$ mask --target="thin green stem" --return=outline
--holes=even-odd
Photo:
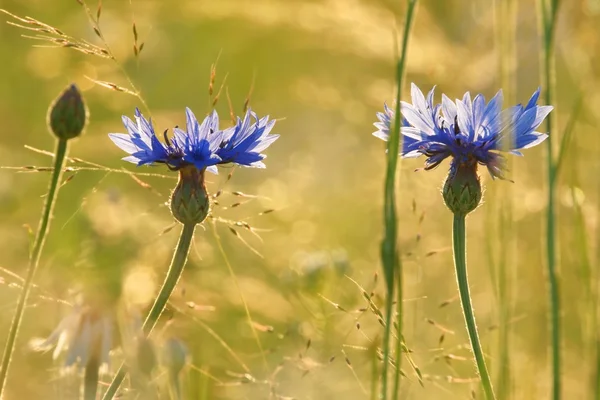
[[[68,150],[68,141],[60,138],[57,142],[54,159],[54,165],[47,197],[44,206],[42,215],[30,257],[27,273],[22,290],[19,297],[14,317],[12,321],[4,351],[0,373],[0,399],[3,398],[3,394],[10,364],[15,345],[16,340],[23,316],[27,300],[33,285],[33,280],[38,267],[41,254],[49,228],[54,206],[56,200],[65,161]]]
[[[84,374],[83,391],[83,400],[96,400],[97,390],[98,386],[99,372],[99,365],[97,357],[94,356],[87,364],[85,368]]]
[[[375,345],[369,350],[371,358],[371,379],[370,396],[370,400],[377,400],[378,392],[378,380],[379,372],[378,370],[379,360],[377,356],[377,346]]]
[[[596,352],[595,357],[596,357],[595,364],[594,368],[595,368],[594,374],[595,382],[593,382],[594,390],[593,398],[596,400],[600,400],[600,333],[599,333],[595,343],[596,347],[595,352]]]
[[[486,365],[482,348],[480,343],[470,296],[469,287],[467,276],[466,251],[466,232],[465,215],[455,214],[453,224],[453,247],[456,275],[461,303],[471,345],[482,384],[487,400],[495,400],[492,384]]]
[[[548,204],[546,217],[547,221],[546,238],[548,291],[550,306],[551,343],[552,365],[552,400],[560,400],[561,394],[560,315],[560,299],[556,266],[556,246],[555,221],[556,163],[554,155],[553,138],[553,123],[556,113],[552,113],[546,120],[548,136],[547,140]],[[554,36],[555,24],[558,8],[558,0],[554,0],[548,5],[545,0],[541,0],[541,14],[543,33],[543,44],[542,79],[545,92],[545,102],[550,105],[554,103]]]
[[[164,309],[183,271],[188,255],[195,228],[195,224],[186,224],[184,225],[165,280],[143,325],[143,333],[147,336],[151,333]],[[103,397],[103,400],[112,400],[127,373],[123,363],[119,368],[109,387]]]
[[[397,304],[398,310],[398,346],[401,350],[402,312],[402,269],[397,246],[396,184],[396,178],[400,146],[400,102],[403,79],[405,71],[406,57],[412,24],[417,0],[408,0],[408,6],[403,35],[401,54],[398,61],[396,72],[397,89],[394,127],[387,144],[387,167],[385,183],[384,206],[385,235],[381,245],[381,255],[387,291],[386,302],[386,322],[383,341],[383,362],[381,374],[382,382],[380,398],[386,400],[388,393],[388,373],[390,349],[390,334],[393,327],[392,315],[395,285],[398,285],[398,300]],[[399,387],[401,356],[401,351],[396,352],[396,369],[394,393],[398,393]]]

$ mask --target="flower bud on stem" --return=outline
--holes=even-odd
[[[89,113],[82,96],[79,90],[75,84],[71,84],[57,97],[51,105],[48,110],[47,120],[48,126],[52,134],[59,139],[69,140],[81,135],[87,125]]]

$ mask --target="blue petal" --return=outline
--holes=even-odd
[[[473,120],[471,108],[471,102],[469,97],[466,103],[460,100],[456,100],[457,110],[457,117],[458,125],[462,134],[471,142],[473,141],[474,137],[474,131],[472,122]]]
[[[525,108],[525,110],[527,110],[535,106],[539,97],[541,90],[541,89],[539,86],[538,88],[533,94]]]
[[[455,119],[457,115],[457,109],[455,103],[450,100],[444,93],[442,96],[442,110],[444,118],[446,121],[447,125],[449,125],[453,124]]]
[[[216,175],[218,175],[218,169],[216,165],[212,165],[214,166],[210,166],[206,167],[206,170]]]
[[[113,141],[113,143],[126,152],[132,154],[140,150],[139,148],[133,144],[130,136],[123,134],[110,133],[112,134],[108,134],[109,138]]]
[[[525,149],[533,147],[538,144],[544,141],[548,136],[547,134],[528,134],[524,135],[521,135],[516,138],[515,149]]]
[[[432,119],[420,113],[417,108],[406,102],[401,102],[402,107],[401,110],[402,115],[408,122],[412,126],[420,130],[425,134],[430,135],[434,135],[435,133],[434,123]]]
[[[494,126],[494,122],[500,114],[503,101],[503,94],[501,89],[496,94],[490,101],[487,105],[484,111],[476,139],[481,138],[483,139],[488,137],[499,132],[499,130]]]

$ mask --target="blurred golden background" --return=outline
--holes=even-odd
[[[66,172],[67,182],[61,190],[33,296],[22,327],[7,388],[7,399],[60,399],[77,397],[78,377],[60,372],[61,359],[30,350],[30,339],[48,336],[70,309],[78,291],[107,307],[147,307],[162,282],[179,230],[165,205],[177,175],[159,166],[139,168],[119,160],[125,155],[109,141],[107,133],[125,131],[120,118],[143,106],[135,96],[103,88],[85,77],[128,87],[127,72],[149,106],[157,132],[185,123],[184,108],[189,105],[200,118],[211,109],[208,87],[211,65],[216,64],[216,88],[225,83],[217,108],[224,126],[231,122],[226,90],[236,115],[241,114],[249,92],[252,110],[279,119],[273,131],[282,137],[268,149],[267,170],[221,168],[220,176],[208,176],[210,192],[224,191],[213,208],[216,235],[211,221],[198,230],[185,272],[157,336],[180,338],[189,350],[189,363],[184,373],[185,399],[369,399],[374,349],[383,331],[357,285],[374,292],[381,308],[385,288],[373,276],[380,271],[379,250],[385,158],[384,143],[372,136],[375,114],[394,99],[395,15],[404,16],[398,0],[236,0],[124,1],[104,0],[99,24],[123,71],[112,61],[20,37],[28,32],[4,23],[13,18],[0,13],[0,117],[2,124],[0,155],[2,167],[49,166],[52,158],[23,146],[52,151],[53,141],[44,121],[49,102],[70,82],[77,82],[91,110],[87,133],[73,143],[70,155],[114,170]],[[511,160],[511,181],[492,181],[484,170],[485,203],[468,218],[469,268],[474,307],[493,376],[497,379],[503,351],[510,363],[506,399],[548,399],[550,383],[545,265],[546,147],[538,146]],[[600,103],[600,1],[588,0],[561,4],[556,41],[557,122],[557,146],[579,97],[583,100],[559,180],[558,199],[559,262],[562,294],[564,398],[594,399],[597,336],[593,315],[597,312],[600,145],[598,126]],[[468,399],[479,390],[459,305],[451,255],[451,216],[439,194],[448,164],[429,172],[420,171],[423,159],[402,161],[399,188],[400,241],[405,275],[404,337],[423,376],[422,386],[407,361],[403,361],[402,399]],[[465,91],[483,94],[489,99],[503,86],[506,106],[526,101],[540,84],[537,4],[532,0],[504,2],[454,0],[442,2],[423,0],[419,6],[409,49],[404,100],[409,94],[409,81],[426,91],[436,85],[436,100],[461,97]],[[0,169],[0,306],[0,342],[5,340],[44,196],[49,173]],[[0,0],[0,8],[45,22],[77,38],[100,44],[81,6],[74,0]],[[508,348],[499,345],[500,304],[508,307]],[[261,343],[260,351],[247,320],[241,294],[248,306]],[[136,58],[133,49],[133,20],[144,50]],[[112,370],[123,360],[116,329]],[[232,278],[215,236],[219,236],[237,279]],[[131,176],[119,170],[160,174],[165,177]],[[226,221],[246,221],[261,238],[241,226]],[[500,296],[497,283],[504,278],[507,284]],[[163,387],[160,398],[171,398]]]

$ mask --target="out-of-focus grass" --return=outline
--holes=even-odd
[[[403,286],[404,276],[398,243],[397,181],[399,180],[398,170],[399,156],[402,141],[400,132],[402,123],[401,106],[401,96],[405,75],[409,42],[417,4],[417,0],[409,0],[406,4],[406,15],[402,32],[401,46],[398,50],[398,57],[396,71],[396,86],[394,119],[386,149],[387,157],[387,166],[384,181],[384,198],[383,205],[384,233],[381,244],[381,259],[386,288],[385,322],[382,347],[383,359],[381,371],[381,384],[380,399],[388,399],[388,370],[392,359],[395,368],[393,384],[392,398],[397,398],[399,394],[403,347]],[[394,356],[392,356],[390,340],[392,331],[396,331],[396,348]],[[397,317],[394,323],[394,313]]]
[[[284,136],[269,149],[266,171],[236,170],[228,183],[225,170],[208,185],[213,192],[224,190],[214,214],[224,219],[243,220],[260,230],[263,243],[243,227],[234,227],[263,257],[256,256],[221,223],[217,226],[258,330],[270,370],[265,372],[241,302],[210,231],[199,230],[171,310],[172,319],[160,332],[186,341],[193,359],[187,379],[190,398],[266,398],[270,392],[296,398],[367,398],[360,388],[370,388],[373,343],[379,343],[383,330],[358,288],[344,274],[373,292],[377,307],[382,307],[384,289],[380,278],[372,290],[373,275],[379,268],[382,187],[385,162],[384,146],[370,135],[376,112],[394,95],[393,14],[397,1],[354,0],[294,1],[259,0],[251,6],[236,0],[213,2],[181,1],[177,6],[154,0],[130,3],[104,0],[101,22],[108,43],[145,97],[159,131],[184,122],[183,107],[190,106],[199,115],[209,110],[207,86],[211,66],[218,56],[217,85],[226,75],[233,108],[239,114],[255,76],[251,106],[258,112],[280,118],[275,130]],[[177,237],[165,202],[176,180],[142,176],[143,186],[124,173],[77,171],[62,190],[37,281],[39,288],[26,315],[8,385],[7,397],[60,399],[76,392],[76,379],[60,375],[50,355],[30,352],[27,345],[30,338],[47,336],[69,307],[54,299],[70,300],[69,291],[81,286],[137,306],[148,306],[162,279]],[[583,230],[588,237],[589,255],[598,254],[598,127],[600,54],[588,51],[599,47],[598,17],[590,2],[564,2],[556,32],[557,81],[556,96],[561,121],[567,122],[581,82],[586,88],[585,99],[564,164],[565,171],[577,171],[578,205],[572,201],[570,173],[558,177],[556,204],[557,239],[563,300],[563,393],[566,398],[586,398],[591,390],[592,363],[581,361],[593,338],[582,339],[582,324],[595,312],[582,299],[581,255],[570,239]],[[423,389],[407,365],[401,395],[413,399],[466,398],[476,387],[454,283],[447,227],[452,221],[438,194],[447,166],[428,172],[412,172],[421,162],[410,159],[402,164],[399,237],[404,269],[404,337],[425,378]],[[53,142],[45,127],[45,109],[58,90],[74,79],[84,91],[92,114],[88,133],[72,145],[71,155],[114,168],[134,168],[119,161],[123,154],[109,142],[106,133],[123,131],[119,118],[141,105],[135,97],[100,88],[84,76],[128,86],[115,64],[63,49],[36,48],[15,28],[1,23],[0,117],[4,123],[0,151],[3,166],[50,165],[51,158],[23,148],[26,144],[51,151]],[[513,399],[547,398],[550,390],[544,267],[545,163],[543,146],[512,163],[514,182],[487,182],[490,192],[512,188],[515,277],[511,284],[510,356]],[[492,96],[501,85],[491,2],[422,2],[407,58],[407,80],[455,97],[467,90]],[[26,173],[0,169],[0,267],[24,276],[30,239],[27,227],[35,228],[48,177],[46,172]],[[537,48],[540,34],[534,21],[534,0],[517,4],[515,99],[523,102],[539,84]],[[484,343],[495,366],[500,356],[494,346],[499,307],[492,289],[484,246],[469,249],[471,287]],[[0,7],[47,22],[75,36],[98,43],[77,1],[0,1]],[[1,326],[8,326],[18,293],[19,278],[3,273],[4,285],[0,286]],[[500,250],[482,209],[471,215],[469,236],[491,235],[492,251]],[[138,61],[133,54],[132,19],[145,46]],[[224,125],[230,116],[225,96],[217,106]],[[259,195],[241,206],[233,191]],[[584,219],[574,225],[578,206]],[[164,172],[158,168],[147,168],[135,172]]]

